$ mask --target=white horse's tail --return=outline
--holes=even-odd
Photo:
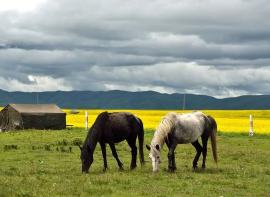
[[[216,138],[217,128],[217,124],[213,117],[209,116],[207,116],[211,126],[210,136],[211,138],[212,151],[214,160],[217,165],[218,156],[217,158],[217,142]]]

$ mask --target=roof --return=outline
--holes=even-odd
[[[57,105],[53,104],[9,104],[10,106],[20,113],[58,113],[56,114],[62,113],[66,113],[60,109]]]

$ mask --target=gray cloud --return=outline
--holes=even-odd
[[[219,97],[233,96],[244,94],[270,94],[268,75],[270,71],[270,23],[268,19],[270,15],[270,3],[266,0],[238,0],[234,1],[186,0],[125,1],[121,0],[106,1],[64,0],[54,1],[48,0],[34,11],[19,13],[12,11],[0,12],[0,88],[12,91],[17,90],[26,91],[41,90],[105,90],[112,89],[135,90],[154,90],[164,92],[183,92],[203,94],[208,94]]]

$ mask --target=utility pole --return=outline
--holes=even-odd
[[[36,101],[38,105],[39,103],[39,93],[37,91],[36,96]]]
[[[186,100],[186,94],[183,94],[183,103],[182,110],[185,110]]]

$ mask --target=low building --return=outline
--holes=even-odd
[[[60,109],[57,105],[53,104],[9,104],[1,110],[0,115],[0,129],[3,131],[23,129],[66,129],[66,113]]]

